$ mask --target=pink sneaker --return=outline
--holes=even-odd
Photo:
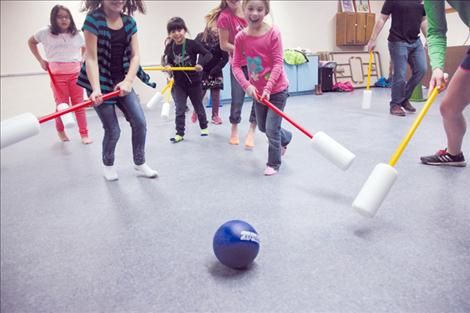
[[[277,170],[276,170],[273,168],[269,166],[267,166],[267,167],[264,171],[264,175],[267,176],[271,176],[277,174]]]
[[[214,116],[213,115],[212,120],[211,122],[216,125],[221,125],[222,123],[222,118],[221,120],[220,116],[216,115],[218,116]]]
[[[197,114],[193,111],[191,118],[192,123],[197,123],[195,122],[199,119],[198,118]]]

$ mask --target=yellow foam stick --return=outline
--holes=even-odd
[[[166,86],[162,89],[161,94],[163,94],[172,86],[173,80],[174,79],[171,79]]]
[[[366,90],[369,90],[370,88],[371,75],[372,65],[373,56],[373,52],[371,49],[369,56],[368,72],[367,83]]]
[[[431,106],[438,94],[440,89],[436,87],[432,92],[430,96],[427,100],[425,104],[406,135],[397,149],[388,164],[393,167],[397,162],[416,130],[419,125],[427,112]]]
[[[169,83],[165,88],[162,92],[162,94],[166,91],[165,89],[168,89],[168,92],[165,99],[165,102],[169,103],[170,101],[172,88],[174,83],[174,79],[171,79]]]
[[[398,176],[398,172],[395,167],[397,162],[414,133],[428,110],[439,93],[439,88],[434,88],[430,96],[408,132],[395,152],[389,163],[390,164],[381,163],[377,164],[357,195],[352,205],[355,210],[362,215],[370,218],[374,216],[382,203],[391,189]]]
[[[167,70],[172,71],[194,71],[196,70],[195,67],[168,67],[170,68],[164,67],[144,67],[143,69],[147,71],[163,71]]]

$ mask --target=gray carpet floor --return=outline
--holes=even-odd
[[[200,138],[198,124],[192,124],[187,115],[187,134],[183,143],[171,144],[168,139],[174,135],[174,121],[160,121],[159,110],[147,112],[147,163],[161,173],[157,180],[138,177],[132,166],[130,128],[124,118],[120,118],[122,133],[116,152],[116,165],[120,179],[115,182],[104,181],[101,169],[101,124],[93,110],[88,111],[90,134],[95,143],[87,146],[81,145],[77,129],[67,131],[72,141],[65,143],[58,142],[53,122],[45,125],[39,135],[1,150],[1,311],[6,313],[35,312],[321,312],[375,313],[386,312],[441,313],[470,313],[470,168],[430,167],[419,163],[419,156],[433,153],[445,146],[445,137],[438,109],[440,99],[434,104],[397,164],[399,177],[374,219],[363,218],[350,207],[353,199],[377,163],[387,163],[416,116],[396,117],[388,114],[389,89],[373,89],[373,107],[367,111],[361,110],[362,91],[290,97],[285,112],[311,132],[324,131],[358,155],[348,172],[339,170],[311,148],[307,137],[285,122],[284,126],[295,134],[279,173],[272,177],[263,177],[267,154],[267,139],[258,131],[253,151],[227,144],[230,131],[228,120],[229,104],[221,108],[224,125],[210,127],[210,137]],[[245,220],[258,230],[261,241],[260,253],[252,266],[244,271],[231,270],[219,264],[212,251],[212,237],[220,225],[231,219]],[[245,105],[241,127],[241,140],[246,135],[249,103]],[[464,150],[470,158],[469,134],[464,141]]]

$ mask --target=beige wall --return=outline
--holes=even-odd
[[[24,77],[2,77],[5,75],[23,73],[40,73],[41,69],[27,47],[27,40],[34,32],[48,24],[50,10],[54,4],[63,4],[71,9],[77,26],[81,27],[85,15],[79,12],[80,1],[0,1],[1,11],[1,120],[23,112],[31,112],[37,115],[42,115],[52,112],[54,108],[48,77],[44,74]],[[329,51],[340,50],[335,44],[335,15],[339,4],[335,1],[303,1],[272,1],[273,22],[282,30],[284,47],[301,47],[316,51]],[[171,16],[181,16],[186,22],[193,38],[204,27],[203,17],[219,1],[146,1],[148,11],[146,15],[136,14],[138,24],[141,55],[141,63],[145,65],[158,64],[163,50],[163,42],[166,36],[166,23]],[[462,45],[469,31],[455,13],[448,15],[450,45]],[[385,73],[387,73],[388,55],[386,41],[389,25],[387,24],[379,37],[377,50],[381,53]],[[135,88],[145,102],[155,91],[138,82]],[[379,12],[384,1],[371,1],[373,12]],[[165,76],[154,72],[152,76],[161,88]]]

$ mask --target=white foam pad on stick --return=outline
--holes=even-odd
[[[1,122],[1,146],[2,150],[5,147],[25,139],[33,136],[39,133],[40,129],[40,125],[38,120],[33,114],[29,113],[26,113],[19,115]]]
[[[75,121],[71,112],[65,114],[60,116],[60,117],[65,128],[71,128],[75,126]],[[61,104],[57,105],[57,110],[60,111],[67,109],[70,106],[66,103],[59,103]]]
[[[352,205],[361,215],[368,217],[373,217],[376,213],[381,204],[386,197],[394,183],[398,174],[397,170],[393,167],[385,163],[381,163],[376,166],[356,197]]]
[[[153,109],[159,104],[162,102],[164,97],[163,96],[160,92],[156,92],[149,101],[146,105],[148,109]]]
[[[313,137],[311,141],[312,146],[322,155],[331,162],[343,170],[347,169],[355,158],[354,154],[343,146],[323,132],[319,131]]]
[[[167,120],[169,119],[170,109],[170,103],[166,102],[164,104],[163,102],[161,113],[161,118]]]
[[[365,109],[369,109],[371,107],[372,95],[372,91],[370,90],[364,90],[363,93],[362,104],[362,108]]]

